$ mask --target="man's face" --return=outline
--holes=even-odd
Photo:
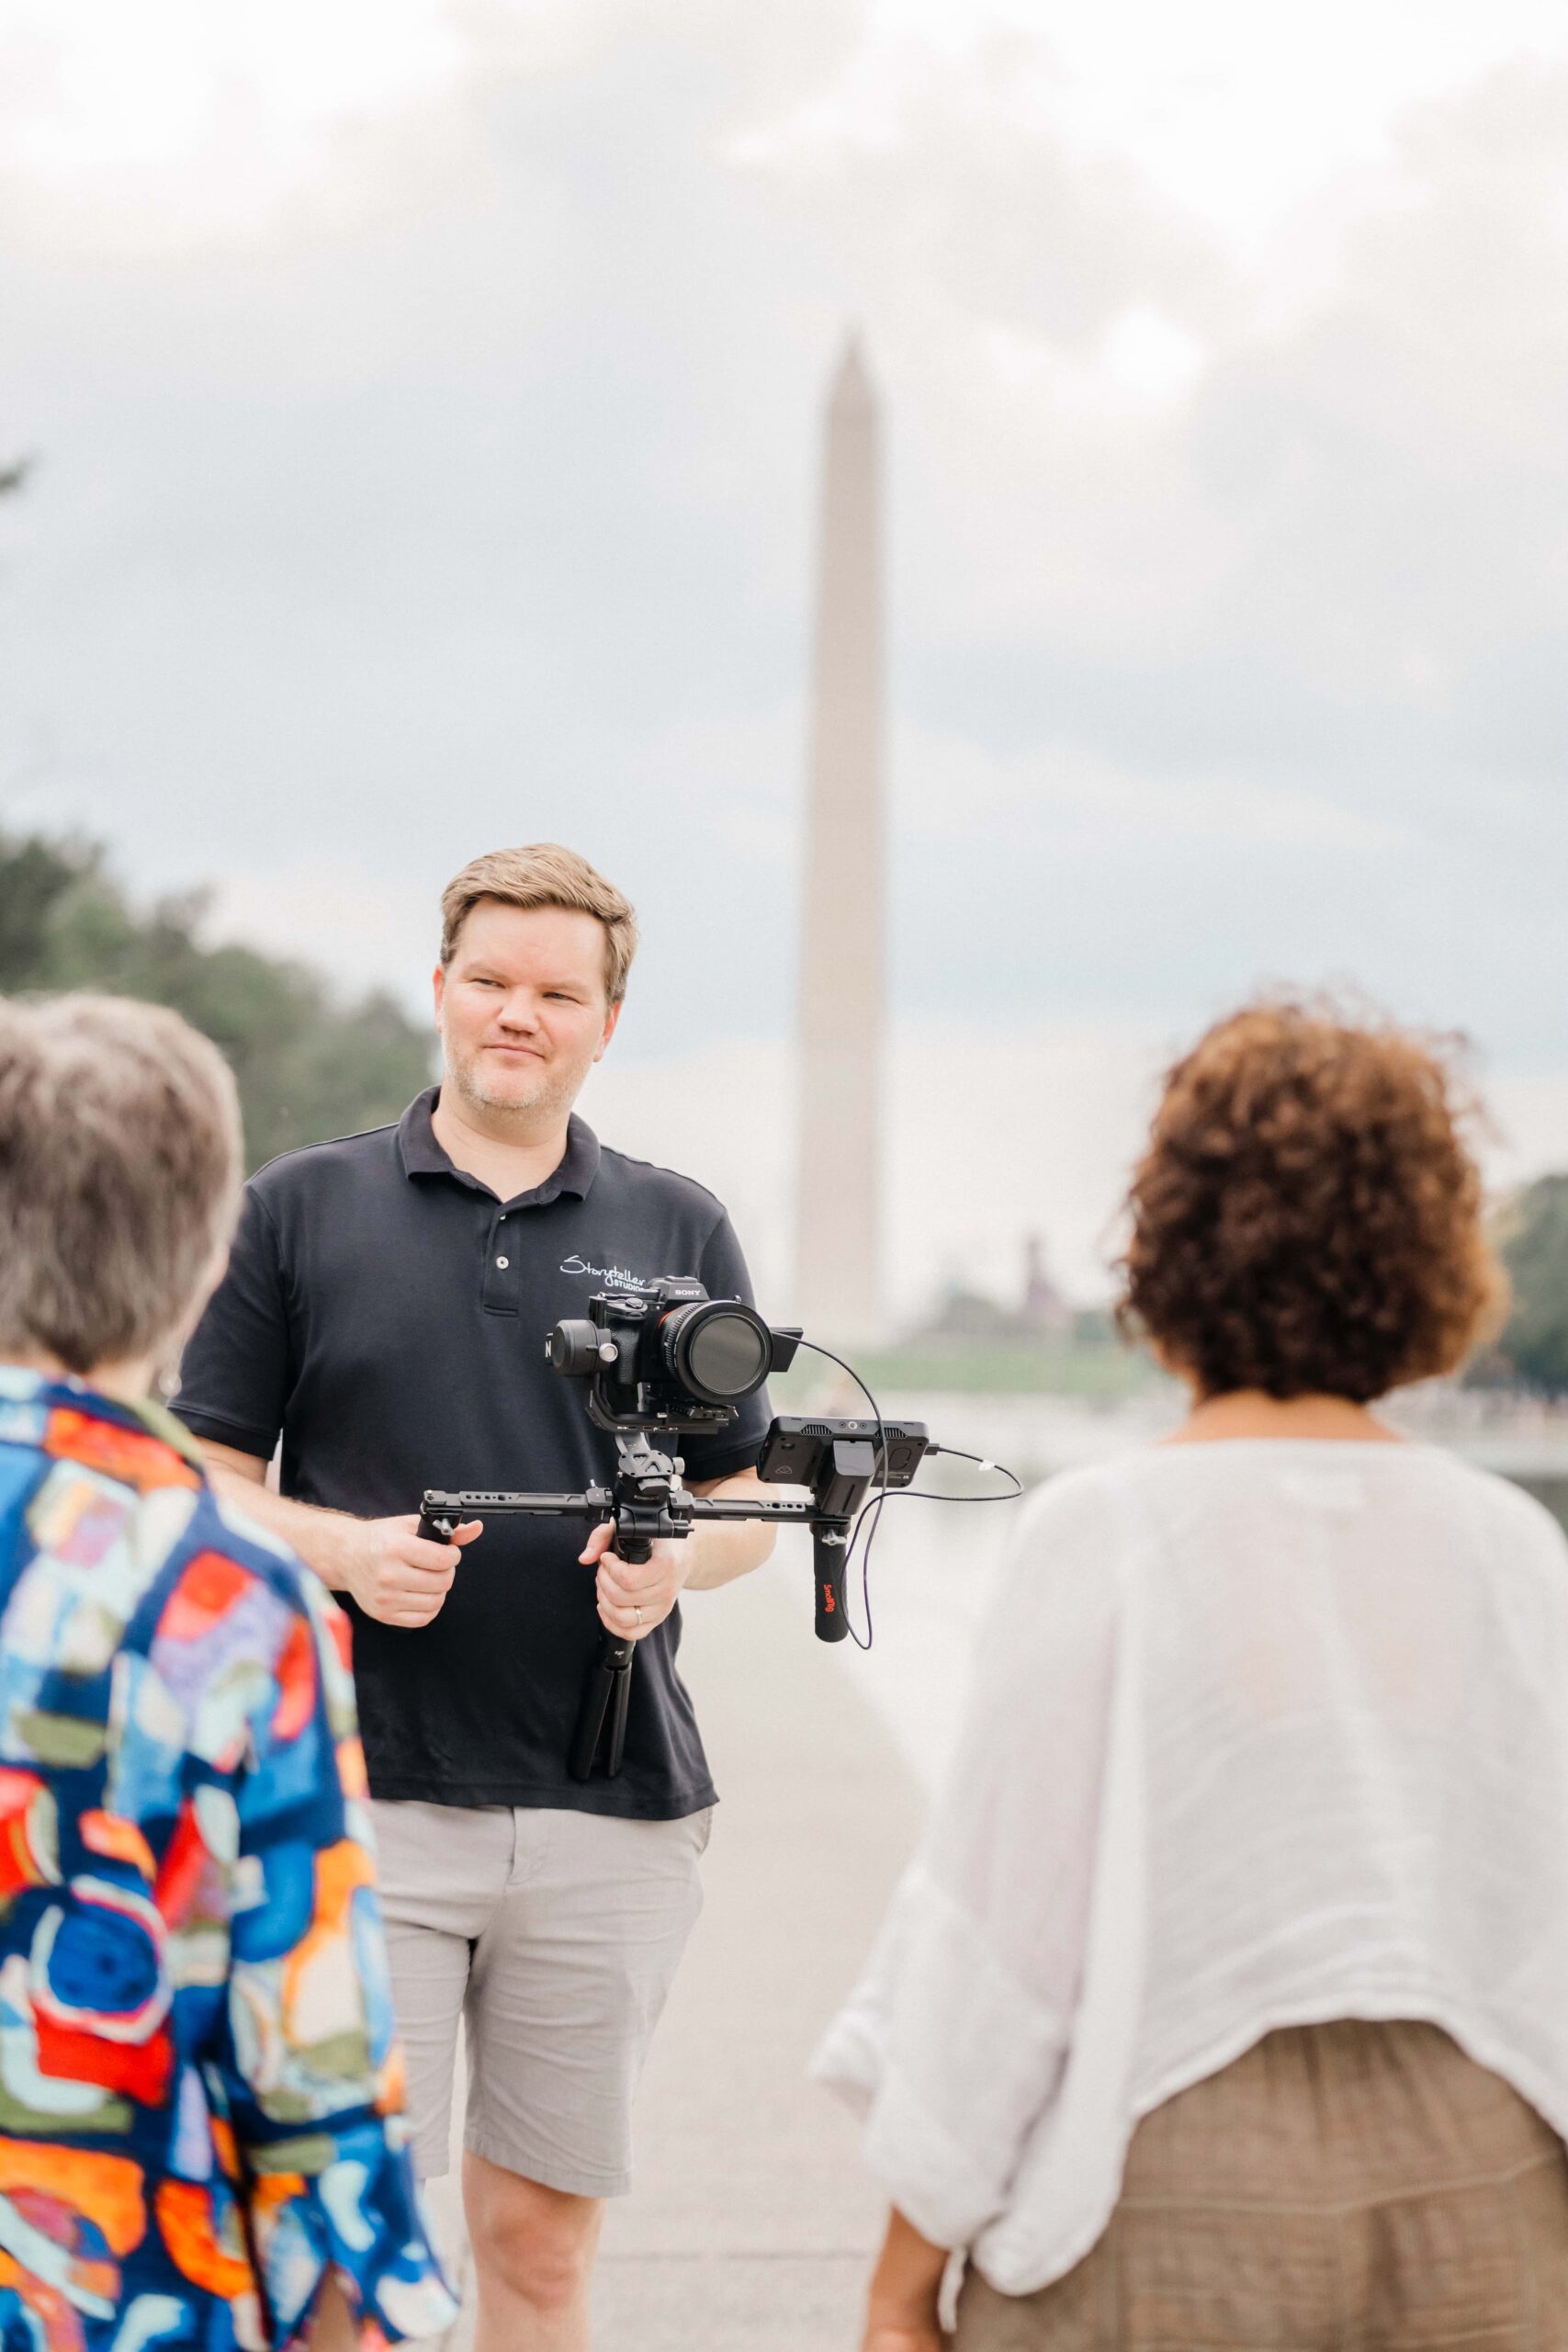
[[[522,910],[488,898],[476,903],[462,926],[451,963],[434,975],[436,1021],[443,1046],[446,1081],[467,1105],[493,1116],[515,1114],[522,1126],[567,1113],[615,1028],[619,1009],[606,1001],[605,932],[596,917],[558,907]]]

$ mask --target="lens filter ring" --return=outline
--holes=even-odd
[[[773,1338],[770,1327],[756,1310],[737,1300],[708,1300],[679,1306],[663,1318],[661,1335],[667,1365],[680,1385],[702,1401],[721,1406],[735,1406],[764,1386],[772,1363]]]

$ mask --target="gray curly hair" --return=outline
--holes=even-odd
[[[46,1351],[77,1374],[153,1352],[176,1340],[199,1301],[215,1256],[228,1242],[236,1213],[241,1170],[240,1115],[233,1077],[219,1050],[173,1011],[132,1000],[74,992],[51,999],[0,1001],[0,1357]]]

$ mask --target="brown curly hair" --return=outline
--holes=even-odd
[[[1501,1315],[1506,1284],[1483,1232],[1482,1177],[1465,1137],[1476,1110],[1460,1085],[1453,1042],[1425,1039],[1381,1019],[1354,1019],[1329,1002],[1262,999],[1214,1025],[1171,1070],[1127,1200],[1132,1220],[1118,1321],[1150,1337],[1161,1356],[1211,1396],[1251,1388],[1279,1398],[1328,1393],[1365,1404],[1401,1385],[1450,1372]]]

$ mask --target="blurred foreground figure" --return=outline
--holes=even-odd
[[[1217,1026],[1171,1074],[1134,1186],[1124,1304],[1193,1397],[1175,1441],[1051,1482],[1032,1503],[987,1637],[955,1766],[861,1986],[819,2053],[818,2071],[865,2108],[869,2160],[897,2209],[873,2286],[866,2346],[891,2352],[935,2347],[945,2249],[969,2254],[954,2340],[964,2351],[1480,2344],[1495,2352],[1568,2345],[1568,1549],[1550,1515],[1515,1488],[1384,1427],[1367,1408],[1393,1386],[1452,1370],[1500,1302],[1481,1228],[1481,1188],[1443,1062],[1414,1038],[1292,1004],[1260,1004]]]
[[[220,1056],[173,1013],[140,1004],[80,997],[0,1008],[0,2345],[6,2352],[153,2352],[153,2347],[379,2346],[447,2324],[456,2312],[426,2239],[407,2154],[386,1963],[368,1850],[344,1620],[281,1545],[216,1500],[182,1429],[144,1398],[220,1273],[238,1196],[238,1115]]]

